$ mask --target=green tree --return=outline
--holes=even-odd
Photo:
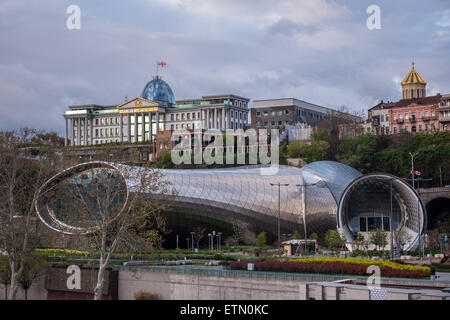
[[[29,299],[28,298],[28,290],[31,286],[33,282],[37,278],[42,275],[42,271],[47,267],[47,257],[39,255],[32,255],[28,256],[25,262],[25,266],[24,270],[19,279],[19,283],[22,288],[25,292],[25,300]]]
[[[312,140],[315,142],[320,141],[324,141],[328,142],[329,140],[329,135],[327,130],[321,129],[322,130],[317,130],[312,133],[311,136]]]
[[[343,240],[338,230],[334,229],[331,229],[327,231],[325,235],[325,242],[326,242],[329,249],[334,249],[338,247],[340,248],[344,243],[344,238]]]
[[[245,229],[247,227],[242,223],[238,221],[234,221],[236,222],[233,225],[233,229],[232,238],[235,246],[237,246],[243,241]]]
[[[266,232],[263,232],[259,233],[256,239],[256,245],[261,248],[265,246],[266,246],[267,242],[267,237]]]
[[[375,141],[374,137],[370,134],[364,134],[355,137],[353,136],[345,135],[339,147],[340,154],[336,156],[337,160],[358,170],[364,173],[370,172],[373,165],[373,159],[375,151]]]
[[[309,238],[312,240],[316,240],[316,242],[319,238],[318,234],[316,233],[312,233]]]
[[[293,234],[292,235],[293,239],[299,240],[297,239],[302,239],[302,235],[300,231],[298,230],[294,230]]]
[[[0,245],[2,250],[8,258],[11,272],[9,299],[15,301],[19,287],[19,281],[24,270],[27,257],[32,254],[37,243],[38,236],[35,228],[32,227],[32,218],[35,214],[35,206],[40,188],[54,173],[60,162],[55,152],[41,152],[36,158],[26,146],[32,145],[32,141],[36,136],[36,130],[25,129],[12,132],[0,132]]]
[[[8,286],[10,285],[11,277],[11,269],[7,257],[0,256],[0,284],[4,285],[5,293],[5,299],[6,301],[8,297],[7,292],[8,294]]]
[[[377,248],[382,248],[384,252],[384,248],[387,244],[387,232],[382,230],[383,229],[376,229],[375,231],[371,233],[370,238],[370,242],[375,245],[377,250],[379,249]]]
[[[290,158],[300,158],[305,156],[305,150],[306,150],[308,146],[307,147],[308,142],[304,141],[297,140],[290,142],[288,146],[288,150],[287,151]]]
[[[326,160],[327,158],[329,147],[329,143],[325,141],[318,141],[314,143],[306,150],[306,161],[308,162],[312,162]]]
[[[154,159],[153,163],[152,163],[155,168],[166,169],[174,168],[175,166],[171,158],[171,153],[168,151],[163,151]]]
[[[42,201],[52,208],[57,207],[64,215],[64,222],[68,225],[75,225],[81,229],[89,231],[88,235],[82,232],[73,235],[80,243],[84,242],[99,253],[99,268],[96,285],[94,291],[94,300],[100,300],[103,295],[106,269],[110,262],[112,256],[116,250],[151,250],[162,245],[163,235],[167,233],[165,216],[161,212],[168,210],[176,193],[169,182],[163,180],[163,173],[148,168],[137,173],[130,168],[123,168],[120,173],[127,177],[136,177],[132,196],[128,195],[125,180],[118,179],[119,173],[106,168],[102,168],[91,172],[89,176],[85,172],[80,172],[77,177],[84,182],[74,185],[70,177],[60,181],[57,187],[48,190],[44,188]],[[152,197],[147,196],[152,193]]]

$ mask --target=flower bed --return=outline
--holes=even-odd
[[[389,268],[393,270],[400,270],[421,272],[426,276],[430,276],[430,268],[428,267],[409,265],[397,263],[392,261],[378,260],[365,259],[351,258],[307,258],[303,259],[297,259],[291,261],[302,263],[322,264],[327,263],[338,263],[356,265],[367,267],[371,265],[375,265],[381,268]]]
[[[309,263],[294,261],[260,261],[258,262],[254,262],[254,270],[259,271],[279,272],[298,273],[336,274],[349,275],[368,276],[367,271],[367,266],[355,264],[350,264],[339,262],[313,263]],[[380,266],[382,277],[392,277],[415,278],[424,278],[427,276],[423,272],[415,270],[407,270],[393,269],[390,267],[384,266]],[[247,270],[248,262],[241,261],[239,262],[234,262],[230,263],[230,268],[236,270]]]
[[[80,255],[85,256],[89,254],[89,252],[87,251],[71,250],[67,249],[49,248],[47,249],[35,249],[36,252],[47,254],[52,254],[58,253],[62,254],[75,255]]]

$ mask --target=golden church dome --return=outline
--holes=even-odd
[[[415,69],[415,64],[413,61],[412,65],[412,69],[408,74],[403,80],[400,85],[417,84],[421,84],[426,85],[427,83],[420,75]]]

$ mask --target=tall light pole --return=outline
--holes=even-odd
[[[280,204],[280,200],[281,186],[289,186],[289,184],[274,183],[270,183],[271,186],[278,186],[278,225],[277,223],[278,231],[278,251],[280,255],[281,249],[281,243],[280,226],[280,217],[281,213]]]
[[[422,239],[422,233],[420,227],[420,218],[419,214],[420,210],[420,197],[419,193],[420,181],[429,181],[433,180],[432,178],[426,179],[420,178],[420,173],[419,176],[417,179],[417,189],[418,201],[418,205],[417,209],[419,218],[419,254],[423,259],[424,255],[424,246],[425,246]],[[413,176],[415,173],[414,171]]]
[[[221,249],[221,238],[222,232],[218,232],[217,234],[218,240],[218,250],[220,253]]]
[[[409,154],[411,157],[411,166],[412,182],[412,187],[415,188],[414,179],[414,174],[415,176],[414,169],[414,158],[417,154],[418,156],[418,152],[413,153],[409,152]]]
[[[195,232],[190,232],[192,240],[191,245],[191,251],[194,251],[194,236]]]
[[[295,186],[301,187],[302,201],[302,206],[303,212],[302,216],[304,228],[305,246],[305,254],[307,250],[307,237],[306,218],[306,188],[304,187],[312,186],[316,186],[320,188],[324,188],[326,187],[326,183],[322,180],[319,181],[313,184],[299,184]]]
[[[212,234],[210,233],[208,234],[209,246],[209,250],[211,253],[211,238]]]
[[[422,230],[420,227],[420,202],[419,185],[420,181],[431,181],[434,179],[432,178],[425,179],[418,177],[417,179],[418,185],[417,192],[418,200],[417,204],[418,224],[419,224],[418,228],[419,228],[418,232],[419,248],[418,247],[419,253],[419,257],[423,257],[424,253],[424,247],[422,243]],[[415,171],[411,170],[413,171],[413,175],[417,173],[420,175],[420,172]],[[402,180],[409,180],[411,179],[402,178]],[[425,215],[426,213],[426,209],[423,213]]]

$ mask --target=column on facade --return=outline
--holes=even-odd
[[[206,116],[206,128],[209,129],[210,127],[209,118],[210,120],[210,109],[207,109]]]
[[[201,128],[205,128],[206,126],[206,110],[202,109],[201,111],[200,109],[201,114],[201,118],[200,125]]]
[[[159,121],[160,119],[159,120],[160,115],[158,110],[156,113],[156,135],[159,131]]]
[[[73,146],[75,145],[74,136],[74,122],[72,117],[70,120],[71,131],[70,134],[71,145]]]
[[[93,145],[93,139],[94,133],[93,124],[94,120],[92,117],[90,120],[90,145]]]
[[[201,126],[202,128],[206,128],[206,110],[202,109],[204,110],[200,110],[201,118],[202,116]]]
[[[88,118],[87,115],[84,119],[84,144],[86,147],[87,143],[87,124]]]
[[[166,113],[163,113],[163,130],[161,131],[167,130],[166,125]]]
[[[210,112],[210,121],[209,128],[214,129],[214,109],[211,109]]]
[[[214,127],[214,109],[211,109],[210,112],[210,121],[209,128],[213,129]]]
[[[231,125],[231,112],[232,112],[230,108],[228,111],[227,119],[228,125],[226,126],[230,129],[234,129],[233,128]]]
[[[120,142],[123,142],[123,114],[120,114],[119,119],[119,128],[120,134],[119,132],[120,138]]]
[[[216,130],[219,126],[218,125],[218,110],[216,107],[214,110],[214,127]]]
[[[137,142],[138,140],[138,123],[137,119],[138,115],[137,113],[134,113],[134,142]]]
[[[213,127],[214,129],[214,121],[213,123],[214,117],[214,109],[211,109],[210,111],[209,122],[208,128],[212,129]]]
[[[68,144],[68,120],[69,119],[65,118],[65,146],[69,145]]]
[[[153,141],[153,114],[151,111],[149,114],[149,137],[150,141]]]
[[[129,144],[131,141],[131,116],[129,112],[127,115],[127,137]]]
[[[224,106],[222,109],[221,115],[222,125],[222,129],[226,129],[226,125],[225,118],[226,109]]]
[[[211,119],[212,117],[212,110],[210,109],[208,109],[208,122],[206,126],[209,129],[213,128],[211,127],[212,123]]]
[[[141,134],[143,143],[145,140],[145,113],[141,113],[141,117],[142,121],[141,126],[141,132],[142,130]]]
[[[77,118],[77,145],[80,146],[81,144],[81,118]]]

